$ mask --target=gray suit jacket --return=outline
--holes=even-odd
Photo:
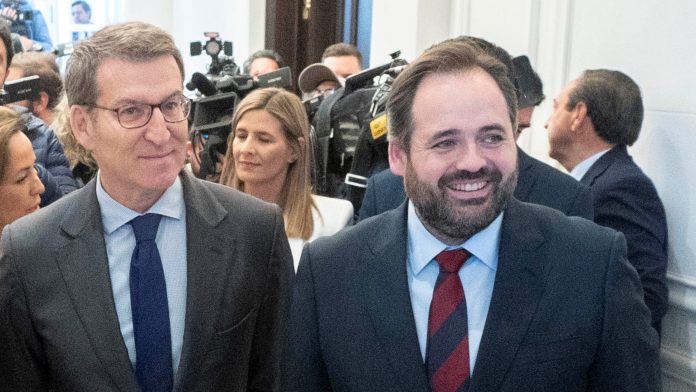
[[[49,207],[19,220],[4,229],[0,251],[0,348],[9,354],[0,364],[0,390],[44,391],[138,391],[138,386],[120,330],[111,287],[100,213],[94,180],[85,187],[61,199]],[[217,391],[278,390],[281,341],[293,269],[281,212],[278,208],[226,187],[204,182],[182,173],[187,225],[187,296],[184,339],[180,365],[175,378],[174,391]]]
[[[581,218],[569,218],[556,210],[512,200],[506,209],[502,225],[498,265],[489,310],[469,388],[469,392],[518,391],[552,392],[611,391],[659,391],[658,337],[650,322],[649,312],[642,299],[642,292],[637,273],[626,260],[626,245],[622,235]],[[420,352],[407,279],[407,208],[404,202],[399,208],[368,219],[331,237],[318,239],[305,247],[296,279],[283,362],[284,392],[352,391],[429,392],[426,369]]]

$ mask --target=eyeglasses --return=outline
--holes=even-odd
[[[112,111],[116,113],[120,125],[124,128],[129,129],[142,127],[150,121],[154,108],[159,108],[165,121],[171,123],[180,122],[186,120],[190,112],[191,106],[191,100],[183,96],[179,96],[170,99],[162,103],[155,105],[140,103],[134,103],[115,108],[102,107],[95,104],[86,104],[84,105],[99,109]]]

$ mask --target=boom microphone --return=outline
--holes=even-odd
[[[191,91],[197,89],[201,93],[206,96],[211,96],[217,94],[218,91],[213,82],[209,80],[206,76],[198,72],[194,72],[191,78],[191,81],[186,84],[186,88]]]

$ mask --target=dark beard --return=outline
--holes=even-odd
[[[438,180],[437,189],[424,182],[418,178],[412,165],[409,160],[406,170],[405,185],[406,194],[413,204],[420,219],[433,235],[444,242],[453,241],[457,243],[461,243],[490,224],[502,211],[513,194],[517,183],[518,172],[516,168],[504,182],[502,174],[497,168],[486,167],[474,173],[467,171],[462,171],[445,175]],[[447,185],[453,181],[462,179],[478,179],[488,181],[493,188],[488,197],[468,200],[454,200],[447,196]],[[488,202],[489,206],[481,206]]]

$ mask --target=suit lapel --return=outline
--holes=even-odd
[[[403,202],[400,207],[385,214],[382,224],[375,229],[376,233],[368,243],[372,253],[371,258],[365,261],[361,279],[364,283],[365,302],[372,320],[378,338],[394,373],[394,380],[401,384],[399,390],[408,391],[429,391],[425,367],[421,357],[407,280],[407,232],[406,228],[407,212],[407,202]]]
[[[518,167],[519,173],[517,185],[513,196],[519,200],[529,200],[529,195],[537,177],[532,174],[534,173],[529,173],[532,162],[530,157],[517,146],[518,156]]]
[[[200,361],[203,354],[200,349],[214,333],[212,321],[219,305],[216,301],[220,296],[227,274],[228,261],[231,257],[226,251],[235,239],[223,236],[216,228],[228,213],[210,191],[184,172],[181,176],[186,204],[187,248],[187,299],[184,336],[180,363],[174,386],[174,391],[185,391],[196,378],[194,370]]]
[[[57,263],[77,313],[105,370],[119,389],[126,391],[138,391],[137,383],[121,333],[113,295],[99,207],[96,195],[96,181],[93,180],[82,190],[75,202],[71,204],[60,224],[61,229],[66,233],[67,243],[57,251]]]
[[[494,287],[486,323],[471,381],[470,391],[496,391],[503,380],[527,331],[545,287],[545,275],[548,260],[542,252],[537,250],[542,244],[544,240],[540,230],[533,224],[535,220],[533,214],[518,201],[513,199],[505,211],[501,233],[499,260]]]
[[[616,145],[610,150],[598,159],[588,170],[581,180],[581,182],[589,186],[592,186],[597,178],[601,176],[615,161],[629,157],[626,146],[624,145]]]

